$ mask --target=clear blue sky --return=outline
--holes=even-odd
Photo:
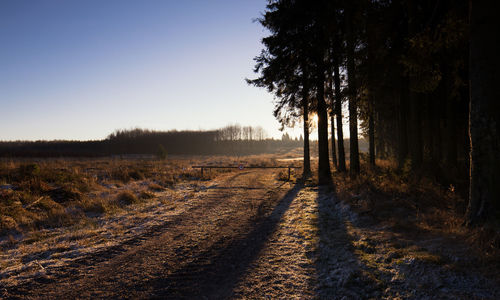
[[[0,140],[70,139],[75,140],[101,139],[116,129],[139,127],[158,130],[183,129],[215,129],[236,122],[242,125],[263,126],[271,136],[280,137],[279,125],[272,115],[272,96],[264,90],[246,85],[244,78],[253,76],[254,57],[259,54],[262,47],[260,40],[266,33],[259,23],[251,21],[263,13],[267,0],[184,0],[180,1],[94,0],[0,0]]]

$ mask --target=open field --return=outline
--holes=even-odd
[[[194,164],[213,164],[234,165],[242,161],[247,165],[287,165],[296,152],[280,156],[175,158],[163,161],[133,159],[13,161],[2,162],[2,199],[1,203],[2,233],[0,244],[0,297],[8,299],[27,298],[206,298],[210,299],[233,298],[367,298],[380,299],[407,298],[494,299],[499,297],[498,253],[487,245],[482,248],[463,237],[472,234],[461,227],[455,214],[461,209],[446,207],[450,203],[460,203],[454,193],[430,183],[420,183],[418,191],[412,190],[409,180],[391,171],[389,165],[375,176],[369,172],[353,181],[340,174],[334,176],[336,190],[316,187],[315,179],[300,183],[294,175],[291,182],[283,181],[285,175],[275,170],[213,170],[200,179],[200,172],[189,167]]]
[[[170,190],[178,183],[208,179],[229,170],[213,170],[200,178],[199,170],[190,168],[196,164],[232,165],[236,166],[243,161],[233,157],[193,158],[179,158],[164,160],[129,158],[122,159],[118,158],[93,160],[72,159],[8,160],[0,161],[0,194],[2,198],[0,205],[0,234],[14,236],[19,233],[51,227],[62,227],[88,221],[95,215],[113,213],[130,205],[153,198],[155,192]],[[258,158],[248,156],[243,162],[247,165],[265,165],[276,164],[275,160],[262,155]]]

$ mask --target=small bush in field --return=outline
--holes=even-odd
[[[121,192],[117,197],[117,200],[121,203],[127,205],[128,205],[140,202],[139,201],[139,200],[135,194],[133,192],[129,191],[123,191],[125,192]]]
[[[163,191],[164,189],[164,188],[158,184],[154,183],[150,183],[148,188],[153,191],[158,191],[156,192]]]
[[[280,171],[278,174],[278,180],[283,181],[288,181],[288,171]]]
[[[158,159],[163,160],[165,160],[167,157],[167,152],[163,145],[160,144],[158,147],[157,154]]]
[[[154,198],[154,194],[150,192],[146,191],[142,191],[139,196],[142,199],[149,199]]]
[[[121,181],[125,183],[129,182],[131,178],[127,170],[126,170],[122,168],[117,168],[119,169],[115,169],[111,172],[111,176],[113,179]]]
[[[85,212],[100,214],[106,213],[109,209],[107,205],[101,200],[102,201],[99,201],[85,202],[83,208]]]
[[[70,186],[65,186],[63,187],[54,189],[49,192],[49,194],[53,201],[57,202],[58,203],[64,203],[70,201],[77,201],[81,199],[82,197],[80,192],[74,188]]]
[[[12,217],[4,215],[0,215],[0,233],[4,233],[17,228],[17,223]]]
[[[144,174],[139,170],[133,170],[128,173],[129,177],[135,180],[141,180],[145,178]]]
[[[35,176],[39,174],[40,174],[40,167],[39,165],[35,163],[30,163],[32,164],[24,164],[19,166],[18,170],[20,177],[24,179],[27,178]]]

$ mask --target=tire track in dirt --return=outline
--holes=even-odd
[[[28,298],[134,298],[169,297],[182,298],[203,295],[217,297],[230,294],[234,281],[243,270],[241,266],[242,254],[250,259],[258,252],[258,248],[265,242],[265,238],[273,229],[273,222],[268,221],[276,214],[276,206],[291,185],[277,182],[274,173],[267,171],[254,171],[228,175],[220,180],[216,180],[216,184],[195,194],[192,207],[162,224],[155,227],[146,234],[109,249],[105,252],[83,258],[76,263],[54,276],[56,283],[34,282],[18,288],[10,293],[13,299],[19,297]],[[260,242],[254,242],[260,237]]]
[[[129,250],[142,244],[148,240],[159,236],[171,227],[176,225],[194,210],[198,209],[203,206],[207,209],[216,205],[219,200],[217,197],[205,196],[207,197],[195,197],[182,209],[176,214],[169,216],[166,221],[148,228],[145,232],[138,236],[126,239],[116,245],[110,246],[98,251],[86,253],[75,259],[71,263],[64,266],[65,269],[51,270],[49,278],[46,276],[34,278],[18,285],[14,288],[10,287],[8,290],[0,291],[0,298],[17,298],[17,295],[26,295],[30,294],[30,290],[36,289],[49,283],[57,281],[63,282],[70,278],[76,278],[84,276],[96,269],[98,264],[105,262]],[[212,187],[218,184],[225,184],[232,181],[245,174],[241,173],[233,174],[226,174],[217,179],[210,182]],[[225,193],[219,196],[226,196],[229,194]]]

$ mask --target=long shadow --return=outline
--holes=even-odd
[[[154,291],[151,298],[188,299],[196,298],[213,299],[222,299],[231,297],[236,285],[249,269],[270,236],[275,230],[282,217],[303,186],[297,183],[272,209],[271,213],[257,221],[242,234],[237,235],[229,241],[220,240],[216,242],[209,248],[196,254],[193,260],[167,276],[147,283]],[[140,291],[144,286],[140,282],[135,288]],[[165,269],[170,268],[166,264]]]
[[[318,283],[316,292],[319,299],[361,299],[370,298],[371,292],[376,289],[373,279],[368,277],[361,269],[362,264],[356,254],[353,244],[353,237],[349,234],[346,220],[342,213],[336,205],[337,202],[335,192],[326,187],[318,187],[318,194],[316,199],[318,207],[318,219],[317,223],[319,239],[317,258],[315,265],[316,271],[318,278]]]
[[[384,298],[394,298],[399,297],[415,299],[443,298],[450,299],[498,299],[500,289],[496,288],[493,281],[489,281],[481,274],[473,273],[470,266],[468,272],[455,272],[451,267],[456,263],[442,260],[441,254],[443,249],[431,249],[421,246],[425,238],[431,240],[440,236],[434,236],[429,232],[423,231],[418,234],[419,228],[411,231],[407,228],[399,228],[381,227],[378,218],[370,220],[366,216],[351,218],[349,210],[342,212],[332,193],[320,188],[317,199],[319,210],[318,225],[320,244],[316,269],[319,280],[317,294],[319,299],[339,299],[345,297],[349,299]],[[361,229],[361,233],[358,237],[355,232]],[[411,215],[405,216],[411,219]]]

